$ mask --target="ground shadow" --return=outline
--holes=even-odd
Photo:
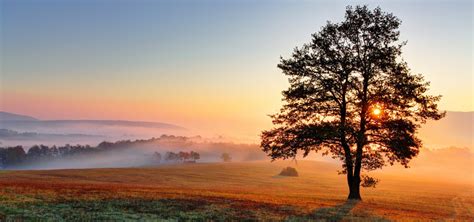
[[[352,209],[357,205],[358,201],[348,200],[342,204],[334,206],[335,207],[329,207],[321,208],[313,212],[312,216],[315,218],[323,218],[328,219],[331,221],[339,221],[349,214]]]
[[[309,214],[302,216],[289,218],[288,221],[328,221],[333,222],[350,220],[350,221],[354,220],[375,221],[388,221],[390,220],[380,217],[366,214],[360,215],[355,215],[350,211],[360,202],[355,200],[347,200],[342,204],[331,207],[327,207],[319,208]]]

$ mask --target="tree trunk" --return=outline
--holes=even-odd
[[[348,179],[349,193],[348,200],[362,200],[360,194],[360,176],[353,175],[351,179],[349,181]]]

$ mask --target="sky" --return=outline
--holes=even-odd
[[[402,20],[401,39],[409,41],[402,54],[414,73],[422,73],[431,83],[431,93],[444,95],[439,108],[454,111],[473,111],[473,6],[471,1],[284,1],[255,1],[247,0],[231,1],[205,0],[201,1],[101,0],[0,0],[0,110],[29,115],[42,119],[122,119],[167,122],[212,135],[235,136],[244,139],[257,140],[259,132],[272,126],[268,115],[278,111],[281,104],[281,91],[288,87],[287,79],[277,68],[280,56],[288,57],[294,48],[310,41],[312,33],[316,32],[328,21],[342,21],[346,5],[366,4],[370,7],[380,6],[384,11],[391,12]]]

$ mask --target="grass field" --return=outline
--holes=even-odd
[[[456,220],[473,221],[474,197],[472,183],[451,183],[423,178],[414,175],[398,176],[383,172],[375,174],[382,182],[374,189],[362,189],[362,202],[346,202],[347,191],[344,176],[336,174],[337,166],[325,162],[307,161],[299,161],[297,167],[300,177],[281,177],[277,175],[282,168],[291,163],[283,162],[216,163],[173,165],[150,168],[96,169],[66,170],[8,171],[0,171],[0,218],[18,221],[43,220],[47,221],[122,220],[263,220],[285,220],[296,221],[319,220],[327,221],[364,220],[382,221],[389,220]]]

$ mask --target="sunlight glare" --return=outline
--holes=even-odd
[[[373,111],[373,114],[377,116],[381,114],[381,110],[379,108],[375,108]]]

